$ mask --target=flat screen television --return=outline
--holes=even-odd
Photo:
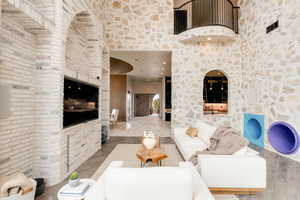
[[[63,120],[63,124],[64,128],[84,122],[100,118],[99,117],[98,107],[99,95],[99,88],[90,84],[85,83],[81,82],[65,77],[64,80],[64,105]]]

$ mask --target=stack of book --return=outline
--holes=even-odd
[[[88,182],[80,182],[78,186],[74,187],[72,187],[68,184],[64,186],[62,190],[60,191],[58,195],[60,196],[69,197],[83,197],[88,190],[90,186]]]

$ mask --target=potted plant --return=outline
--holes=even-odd
[[[80,177],[79,179],[79,174],[77,172],[73,172],[69,177],[69,181],[68,182],[71,187],[75,187],[79,185]]]

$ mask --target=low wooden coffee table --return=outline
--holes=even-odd
[[[162,160],[168,158],[168,156],[164,153],[163,152],[160,147],[156,147],[153,149],[149,150],[147,149],[142,145],[138,150],[136,154],[137,158],[141,161],[141,167],[144,167],[147,163],[152,162],[150,163],[156,164],[159,166],[163,165],[162,164]]]

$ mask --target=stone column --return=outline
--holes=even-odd
[[[44,177],[47,181],[47,185],[53,185],[59,183],[61,180],[62,175],[63,151],[62,153],[63,145],[62,129],[63,89],[63,43],[62,26],[63,28],[62,19],[62,1],[56,0],[55,9],[55,29],[53,33],[49,34],[41,34],[37,35],[37,53],[36,86],[36,124],[35,147],[35,158],[34,167],[35,175],[39,177]]]

